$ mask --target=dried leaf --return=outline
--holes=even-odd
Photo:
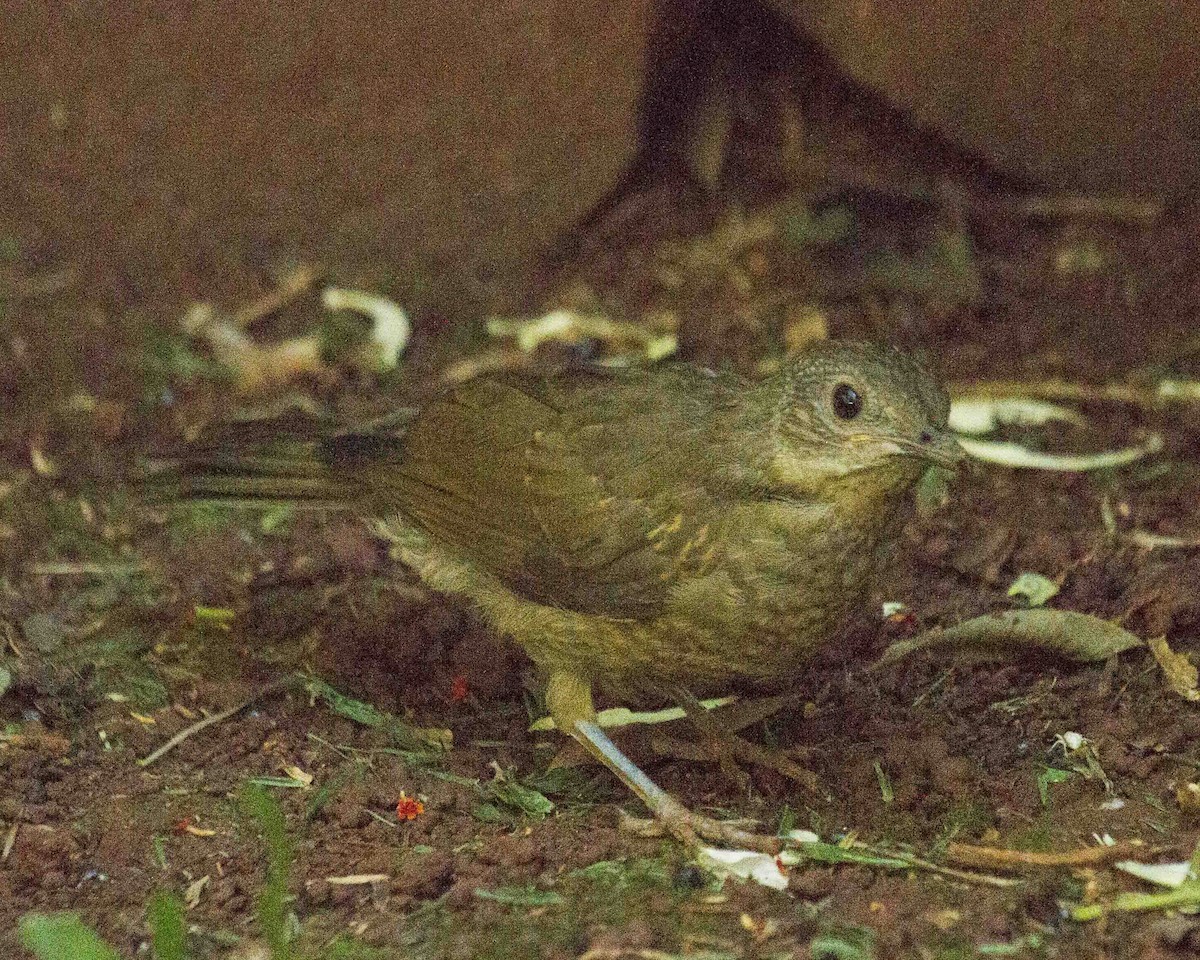
[[[1091,454],[1054,454],[1034,451],[1018,443],[986,441],[963,437],[958,440],[968,455],[985,462],[1017,469],[1034,469],[1063,472],[1082,472],[1123,466],[1158,452],[1162,449],[1162,438],[1155,434],[1150,436],[1140,445]]]
[[[891,645],[871,669],[876,670],[920,650],[935,648],[963,648],[981,650],[1002,656],[1015,654],[1025,648],[1035,648],[1081,662],[1095,662],[1132,648],[1145,645],[1141,639],[1113,623],[1082,613],[1048,609],[1028,609],[1007,611],[980,616],[950,628],[936,628]]]
[[[1200,783],[1192,782],[1178,783],[1175,789],[1176,801],[1182,813],[1190,817],[1200,816]]]
[[[964,397],[953,400],[949,416],[949,426],[953,431],[974,435],[982,435],[992,432],[1002,425],[1027,426],[1038,426],[1055,421],[1064,422],[1079,426],[1085,426],[1087,422],[1083,416],[1068,408],[1049,402],[1026,397]]]
[[[1200,700],[1200,690],[1197,685],[1199,672],[1186,655],[1174,652],[1169,646],[1165,637],[1155,637],[1146,642],[1163,672],[1169,686],[1184,699],[1194,702]]]

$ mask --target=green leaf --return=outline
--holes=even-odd
[[[248,782],[257,786],[269,788],[309,789],[311,785],[301,780],[291,777],[267,776],[249,778]]]
[[[875,960],[875,933],[867,927],[846,927],[828,931],[814,938],[809,945],[809,952],[813,960]]]
[[[308,684],[310,694],[323,700],[332,712],[361,725],[372,728],[382,726],[391,719],[390,715],[367,703],[344,695],[325,682],[317,679],[311,679]]]
[[[514,808],[527,816],[540,820],[554,810],[555,804],[539,791],[514,781],[494,781],[487,785],[491,795],[502,804]]]
[[[823,842],[808,842],[795,847],[788,848],[783,855],[785,862],[802,862],[806,860],[828,864],[851,864],[871,866],[889,869],[909,869],[913,866],[908,860],[879,854],[856,848],[846,848]]]
[[[532,886],[524,887],[502,887],[494,889],[476,888],[474,892],[477,898],[514,906],[538,907],[560,905],[566,902],[560,894],[550,891],[544,891]]]
[[[312,698],[323,700],[332,712],[367,727],[386,729],[398,744],[416,750],[449,750],[452,743],[452,736],[449,730],[434,728],[419,728],[406,723],[391,714],[362,701],[346,696],[322,680],[309,677],[307,681],[307,690]]]
[[[1044,769],[1037,779],[1037,786],[1041,802],[1044,807],[1049,805],[1049,786],[1067,781],[1070,777],[1074,775],[1072,771],[1049,767]]]
[[[893,802],[894,798],[894,791],[889,777],[879,761],[875,761],[873,766],[880,788],[882,799],[885,804],[889,804]]]
[[[1052,580],[1038,573],[1032,572],[1023,572],[1016,578],[1007,591],[1009,597],[1023,597],[1029,607],[1041,607],[1059,592],[1059,585]]]
[[[292,850],[282,809],[276,800],[262,787],[249,784],[240,793],[239,803],[244,814],[256,821],[263,836],[267,857],[267,873],[265,885],[259,898],[257,918],[264,938],[270,947],[273,960],[287,960],[291,955],[287,917],[287,881],[292,861]]]
[[[273,505],[264,511],[260,519],[260,529],[263,534],[268,535],[285,534],[289,532],[295,519],[296,509],[294,505],[289,503],[281,503]]]
[[[152,898],[147,909],[147,919],[156,960],[186,960],[186,926],[184,904],[177,895],[167,891],[159,891]]]
[[[228,608],[199,605],[195,605],[193,609],[193,616],[197,625],[206,626],[218,629],[227,630],[236,618],[236,614],[234,610]]]
[[[47,914],[26,914],[19,922],[21,942],[39,960],[121,960],[116,951],[106,944],[93,929],[86,925],[75,913]]]
[[[472,816],[477,820],[484,823],[503,823],[511,820],[495,804],[487,803],[482,803],[474,806],[472,810]]]

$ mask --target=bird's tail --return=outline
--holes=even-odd
[[[219,436],[157,462],[146,472],[142,484],[153,500],[164,501],[205,501],[234,507],[261,508],[284,504],[310,509],[331,510],[359,508],[369,496],[373,465],[400,459],[404,435],[415,411],[407,407],[358,429],[346,432],[332,431],[328,423],[291,419],[225,424]]]
[[[318,436],[262,435],[262,431],[230,431],[220,438],[147,463],[138,483],[150,501],[165,504],[183,501],[200,501],[238,508],[261,509],[286,503],[301,508],[324,510],[350,509],[357,501],[362,490],[353,473],[329,463],[328,441]]]
[[[213,502],[232,507],[259,508],[286,503],[305,508],[326,510],[350,508],[356,501],[359,493],[358,485],[344,473],[336,472],[309,451],[288,456],[257,454],[237,455],[221,454],[200,458],[193,457],[170,466],[151,481],[153,487],[168,499]]]

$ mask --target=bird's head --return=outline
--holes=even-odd
[[[772,484],[808,497],[830,487],[852,491],[856,483],[892,487],[912,485],[930,465],[956,470],[964,452],[947,425],[949,397],[933,375],[913,357],[890,347],[847,341],[827,341],[810,348],[761,385],[774,408],[775,447],[769,472]]]

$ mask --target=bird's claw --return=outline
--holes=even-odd
[[[654,819],[636,818],[622,811],[620,830],[645,838],[661,837],[669,834],[693,850],[708,843],[735,847],[773,854],[782,849],[779,838],[755,833],[745,828],[757,825],[755,820],[720,821],[695,813],[677,802],[660,810]]]

